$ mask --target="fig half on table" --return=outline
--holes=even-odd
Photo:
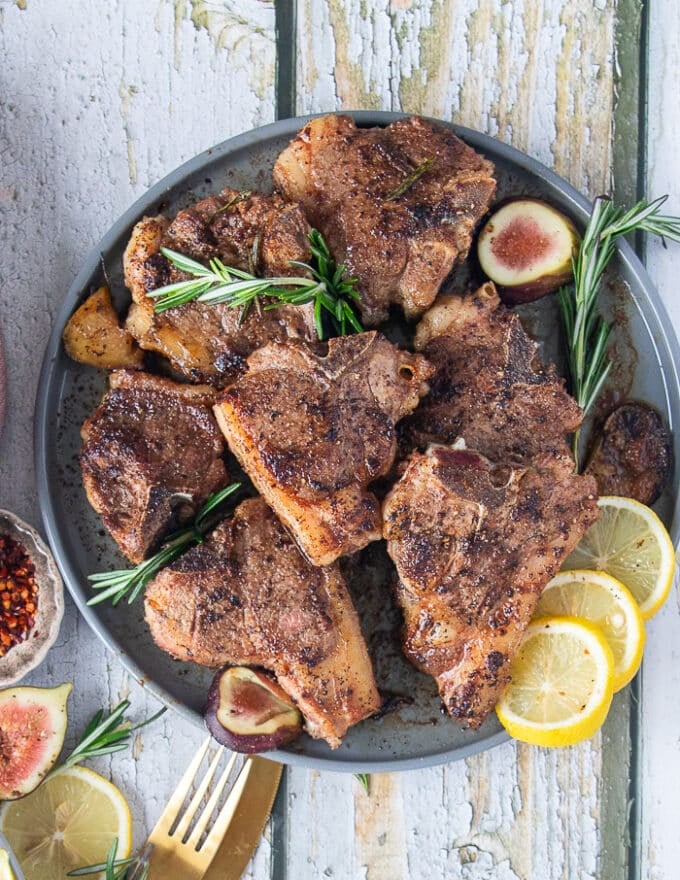
[[[275,749],[290,742],[302,733],[302,715],[273,677],[263,671],[244,667],[226,667],[216,673],[209,691],[205,717],[206,726],[213,737],[220,743],[237,752],[256,753]]]
[[[540,199],[523,197],[509,200],[493,213],[482,228],[477,243],[477,253],[481,269],[496,285],[502,300],[508,305],[530,302],[554,292],[561,286],[570,282],[573,276],[572,259],[576,256],[580,243],[580,236],[571,220],[559,211]]]
[[[63,745],[67,724],[66,702],[73,687],[69,682],[53,688],[17,687],[0,691],[0,800],[13,800],[27,795],[39,785],[54,765]]]

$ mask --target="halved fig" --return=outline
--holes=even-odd
[[[634,498],[644,504],[651,505],[659,498],[670,478],[673,466],[671,437],[658,412],[649,405],[637,403],[627,403],[612,412],[607,419],[591,453],[585,472],[595,477],[600,495],[616,495]]]
[[[578,251],[580,236],[571,220],[549,204],[539,199],[526,197],[509,200],[493,213],[481,230],[477,244],[477,254],[482,271],[496,284],[502,300],[509,305],[530,302],[553,292],[573,278],[572,259]]]
[[[222,744],[237,752],[252,753],[267,751],[288,743],[302,733],[302,717],[298,709],[272,676],[263,671],[244,667],[226,667],[216,673],[209,691],[205,717],[206,726],[213,737]]]
[[[13,800],[28,794],[36,788],[54,765],[62,748],[67,724],[66,702],[73,687],[69,682],[53,688],[17,687],[0,691],[0,800]]]

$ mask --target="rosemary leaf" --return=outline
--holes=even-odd
[[[405,194],[430,167],[435,159],[429,157],[419,165],[391,192],[385,197],[385,201],[393,201]]]
[[[92,574],[87,577],[98,594],[88,600],[87,605],[96,605],[110,598],[114,606],[126,596],[129,605],[133,602],[147,583],[163,568],[171,563],[193,544],[201,542],[209,524],[209,517],[224,501],[241,487],[241,482],[235,482],[210,496],[197,514],[192,524],[183,530],[170,535],[157,553],[133,568]]]
[[[252,194],[252,190],[240,191],[235,195],[224,205],[215,211],[210,220],[212,220],[219,215],[229,210],[233,206],[250,198]]]

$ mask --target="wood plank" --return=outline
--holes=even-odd
[[[300,0],[298,7],[298,114],[341,109],[392,109],[449,119],[500,138],[535,156],[592,196],[609,187],[612,149],[615,7],[614,3],[575,4],[562,0],[510,4],[495,0],[480,4],[475,0],[420,2],[413,0],[367,3],[356,0]],[[315,851],[327,853],[349,845],[340,876],[450,878],[515,880],[600,877],[602,846],[601,826],[613,823],[605,836],[623,841],[626,815],[601,816],[602,740],[599,735],[591,743],[554,753],[510,743],[459,764],[381,779],[374,815],[359,787],[353,786],[354,811],[347,811],[345,802],[318,787],[305,799],[309,774],[298,769],[290,772],[290,828],[309,827],[314,817],[325,816],[323,827],[314,826]],[[292,831],[288,842],[289,876],[303,876],[306,850]],[[381,814],[394,815],[406,833],[386,836],[381,830]],[[628,744],[612,731],[607,738],[625,766]],[[629,724],[626,696],[617,698],[616,728]]]
[[[87,252],[137,196],[178,164],[229,136],[274,119],[274,6],[254,0],[230,3],[181,0],[149,4],[120,0],[94,5],[86,0],[26,1],[0,4],[0,51],[2,55],[3,100],[0,104],[0,221],[3,231],[0,301],[9,377],[9,405],[0,450],[1,503],[35,524],[40,521],[33,482],[32,443],[33,402],[43,349],[56,311]],[[75,684],[69,707],[69,746],[98,706],[110,707],[125,695],[132,701],[131,717],[138,720],[155,712],[159,703],[134,682],[89,629],[69,600],[59,643],[26,682],[41,687],[68,680]],[[171,714],[137,735],[133,752],[91,763],[120,786],[133,808],[135,842],[141,844],[205,733]],[[262,878],[269,876],[270,850],[265,839],[246,876]]]
[[[677,830],[677,818],[680,813],[680,788],[677,784],[677,769],[680,763],[680,702],[677,697],[680,686],[680,607],[677,579],[672,594],[660,612],[648,625],[648,636],[642,675],[642,763],[640,776],[642,789],[640,878],[652,880],[672,880],[677,877],[680,860],[680,840]],[[680,133],[677,126],[677,96],[674,84],[680,67],[680,26],[676,4],[669,0],[661,0],[650,5],[648,105],[648,197],[670,194],[666,213],[680,216]],[[666,250],[658,240],[650,240],[647,249],[647,268],[665,304],[676,332],[680,326],[680,303],[677,294],[679,246],[671,242]],[[679,425],[672,425],[676,433]]]

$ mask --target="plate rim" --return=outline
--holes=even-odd
[[[86,604],[88,598],[79,583],[80,573],[73,570],[57,526],[57,517],[50,489],[46,450],[49,442],[50,389],[64,325],[99,267],[102,255],[154,205],[162,202],[163,196],[201,169],[236,152],[265,140],[289,134],[292,138],[309,120],[328,114],[316,113],[278,120],[227,139],[183,162],[137,198],[88,253],[59,308],[48,340],[40,371],[34,411],[34,459],[38,502],[45,531],[65,584],[79,611],[90,627],[141,686],[196,726],[203,726],[202,718],[155,681],[151,680],[108,631],[92,607]],[[266,753],[266,757],[288,764],[313,769],[346,772],[390,772],[435,766],[466,758],[511,740],[502,729],[479,740],[450,749],[439,749],[426,755],[377,760],[342,759],[337,751],[323,757],[278,750]],[[619,257],[645,297],[645,303],[659,331],[651,334],[647,311],[639,309],[650,338],[655,344],[657,357],[665,352],[671,368],[671,377],[659,362],[664,378],[670,430],[680,421],[680,344],[665,307],[652,280],[631,247],[623,240],[617,246]],[[591,211],[591,202],[566,180],[544,164],[516,148],[482,132],[432,117],[423,117],[451,129],[468,144],[482,152],[490,146],[499,158],[542,180],[557,191],[568,201],[577,220],[583,224]],[[382,126],[414,114],[391,111],[342,110],[335,115],[350,115],[359,126]],[[675,546],[680,536],[680,492],[673,506],[671,534]],[[669,396],[673,390],[676,398],[676,407]]]

